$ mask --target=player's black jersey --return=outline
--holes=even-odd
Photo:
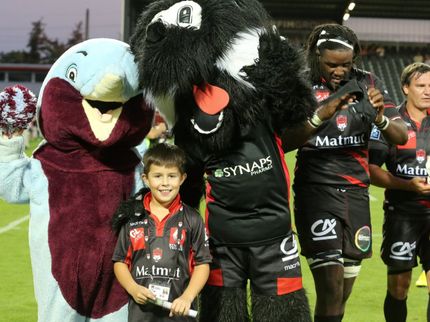
[[[291,230],[291,224],[289,208],[289,177],[280,140],[275,134],[268,120],[261,120],[253,129],[241,134],[240,143],[235,149],[223,152],[217,155],[210,153],[194,157],[199,159],[203,165],[206,176],[206,199],[207,203],[206,216],[206,222],[211,240],[218,245],[260,245],[272,242],[285,237]]]
[[[428,154],[430,156],[430,116],[425,117],[420,125],[415,122],[409,117],[406,109],[405,102],[398,109],[402,118],[406,123],[408,130],[408,142],[404,145],[391,145],[386,142],[380,132],[376,127],[372,130],[369,147],[369,163],[380,166],[385,163],[388,171],[395,176],[408,180],[414,177],[427,177],[426,163]],[[430,196],[426,196],[410,191],[390,189],[386,189],[385,196],[387,202],[392,204],[395,203],[397,208],[401,206],[406,211],[410,210],[411,212],[420,213],[426,209],[430,214]]]
[[[376,112],[368,100],[367,91],[369,87],[378,88],[384,96],[384,103],[385,107],[384,114],[391,119],[399,118],[395,105],[389,97],[380,80],[371,74],[354,68],[351,73],[351,77],[356,79],[362,92],[362,98],[350,104],[348,109],[338,111],[331,119],[324,122],[310,139],[298,150],[295,177],[295,184],[298,185],[311,183],[316,184],[323,184],[339,186],[350,186],[367,187],[370,182],[368,168],[368,143],[373,121],[376,116]],[[314,84],[313,89],[318,102],[322,101],[332,94],[324,80],[317,84]]]
[[[145,199],[145,209],[139,196],[133,206],[127,209],[133,213],[129,222],[121,229],[113,256],[113,261],[125,262],[129,267],[132,277],[137,283],[146,287],[151,283],[155,283],[168,286],[171,290],[169,297],[170,302],[183,293],[188,284],[192,270],[192,264],[210,263],[211,259],[208,240],[205,233],[203,220],[196,210],[181,203],[178,195],[169,210],[170,214],[160,222],[155,216],[149,213],[150,194],[146,194]]]

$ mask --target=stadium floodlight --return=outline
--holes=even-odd
[[[348,10],[351,11],[354,9],[356,4],[354,3],[356,2],[351,2],[348,6]]]
[[[347,21],[350,17],[350,16],[349,12],[346,12],[343,16],[343,21]]]

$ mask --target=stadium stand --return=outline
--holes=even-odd
[[[420,59],[419,57],[428,57],[429,48],[423,47],[415,47],[406,45],[402,46],[397,45],[392,47],[388,46],[385,49],[385,54],[381,56],[377,54],[375,49],[383,45],[372,44],[370,45],[364,45],[364,54],[361,58],[361,62],[363,69],[371,71],[380,77],[384,82],[391,96],[396,104],[400,104],[404,99],[403,93],[401,87],[400,80],[400,76],[403,69],[405,67],[409,64]]]

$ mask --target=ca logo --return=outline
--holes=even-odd
[[[312,239],[316,241],[321,240],[336,239],[337,235],[335,229],[336,223],[335,219],[320,219],[315,222],[311,227],[311,231],[314,236]]]
[[[281,252],[286,255],[286,256],[282,258],[282,261],[285,262],[293,259],[299,257],[297,243],[294,237],[295,236],[291,236],[292,240],[292,244],[291,249],[287,249],[287,243],[290,238],[291,237],[287,237],[281,242],[280,247]]]
[[[416,248],[416,242],[411,243],[407,242],[399,242],[401,241],[394,243],[391,247],[391,251],[390,258],[408,261],[406,260],[411,260],[413,256],[413,252]]]

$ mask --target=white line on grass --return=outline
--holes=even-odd
[[[28,215],[19,219],[12,222],[11,222],[5,226],[4,227],[0,227],[0,234],[4,233],[10,230],[19,225],[23,222],[28,220],[30,216]]]

